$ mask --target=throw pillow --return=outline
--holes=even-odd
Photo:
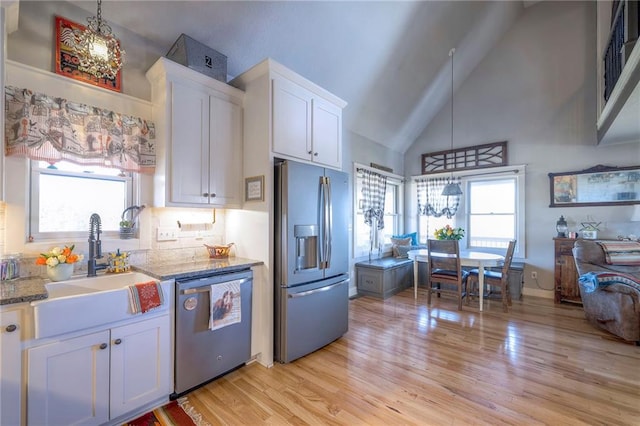
[[[398,248],[400,246],[409,246],[411,243],[411,238],[407,237],[403,238],[391,237],[393,257],[399,257]]]
[[[403,238],[411,238],[411,245],[418,245],[417,238],[417,232],[412,232],[414,233],[409,233],[401,235],[396,235],[392,236],[392,240],[394,238],[402,239]]]

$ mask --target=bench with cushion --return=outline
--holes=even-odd
[[[369,261],[359,262],[355,264],[356,270],[356,279],[358,294],[385,299],[400,291],[413,286],[413,261],[407,258],[386,257]]]

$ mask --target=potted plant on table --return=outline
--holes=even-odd
[[[45,253],[41,253],[36,260],[36,265],[42,265],[47,267],[47,276],[53,281],[61,281],[69,279],[73,272],[74,264],[82,260],[84,255],[72,253],[75,247],[73,244],[72,246],[65,246],[64,248],[56,247]]]
[[[445,227],[437,229],[434,233],[435,238],[439,240],[459,240],[463,238],[464,234],[464,229],[460,227],[456,228],[451,227],[450,225],[446,225]]]

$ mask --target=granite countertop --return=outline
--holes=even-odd
[[[196,278],[212,274],[232,272],[263,264],[263,262],[255,260],[237,257],[230,257],[226,259],[198,259],[177,263],[160,262],[156,263],[151,262],[137,265],[132,264],[132,269],[146,274],[152,277],[160,280],[175,279]]]
[[[44,285],[49,280],[39,277],[33,277],[29,278],[21,278],[14,280],[0,282],[0,305],[6,305],[18,303],[29,302],[45,299],[47,298],[47,292]]]
[[[139,265],[132,265],[132,269],[146,274],[160,280],[193,278],[220,273],[234,272],[263,264],[262,261],[236,257],[230,257],[226,259],[197,259],[190,261],[175,263],[160,262],[156,263],[151,262]],[[45,285],[49,280],[40,276],[0,282],[0,305],[5,305],[42,300],[48,297]]]

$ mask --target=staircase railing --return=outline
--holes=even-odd
[[[612,18],[611,29],[608,43],[603,57],[604,65],[604,96],[605,102],[608,101],[623,70],[625,63],[631,52],[638,38],[640,23],[640,9],[638,5],[639,1],[626,0],[612,1]]]

